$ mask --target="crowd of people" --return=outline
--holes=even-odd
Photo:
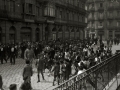
[[[81,74],[84,70],[86,70],[95,65],[112,56],[111,47],[107,46],[106,47],[102,41],[98,46],[97,40],[91,42],[86,40],[87,41],[77,40],[69,40],[65,41],[57,40],[56,41],[52,41],[46,42],[45,41],[41,42],[37,42],[33,43],[29,42],[20,43],[20,44],[2,45],[0,47],[0,56],[1,64],[3,64],[5,60],[5,63],[7,63],[9,59],[12,66],[13,64],[14,66],[16,59],[17,58],[21,58],[25,59],[26,66],[24,67],[23,72],[23,79],[24,81],[20,88],[22,90],[32,90],[31,79],[32,75],[34,74],[33,71],[33,62],[35,62],[35,65],[37,69],[37,73],[38,83],[42,80],[40,80],[40,76],[39,74],[41,73],[43,81],[44,79],[45,81],[44,73],[46,68],[47,70],[48,68],[49,72],[48,76],[52,75],[54,76],[53,83],[53,87],[55,84],[55,82],[56,80],[58,85],[63,82],[67,80],[69,80],[70,77]],[[10,90],[16,90],[16,85],[12,84],[14,85],[10,85]],[[2,78],[0,78],[1,81],[0,84],[2,84]],[[2,89],[2,85],[0,85],[1,90]]]

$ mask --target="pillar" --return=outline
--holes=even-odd
[[[65,27],[67,26],[63,26],[63,40],[65,40],[65,33],[67,28]]]
[[[44,24],[42,24],[42,40],[45,40],[45,29],[46,25]]]
[[[32,36],[31,41],[34,42],[36,37],[35,38],[36,33],[35,35],[36,28],[33,24],[31,27],[32,31]]]
[[[20,32],[21,34],[21,26],[22,25],[18,24],[16,30],[16,41],[19,42],[21,41],[20,37],[21,38]]]

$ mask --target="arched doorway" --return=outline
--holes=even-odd
[[[67,27],[65,31],[65,38],[66,40],[69,39],[69,28]]]
[[[9,42],[11,43],[15,43],[16,41],[16,30],[14,26],[12,26],[11,28],[10,26],[9,33]]]
[[[2,28],[0,26],[0,43],[2,43]]]
[[[74,29],[72,29],[70,33],[70,39],[74,39]]]
[[[47,25],[45,28],[45,40],[48,41],[49,32],[48,27]]]
[[[76,31],[75,37],[76,35],[76,39],[80,39],[80,32],[78,28]]]
[[[39,34],[40,30],[38,27],[36,30],[36,36],[35,34],[36,38],[36,42],[40,41],[40,32]]]
[[[55,40],[56,40],[57,36],[57,31],[55,26],[52,30],[52,39]]]
[[[29,27],[22,27],[21,30],[21,40],[22,42],[26,42],[31,41],[32,34],[31,33],[32,29]]]
[[[60,41],[63,37],[62,33],[63,35],[62,28],[61,26],[58,31],[58,39],[60,39]]]

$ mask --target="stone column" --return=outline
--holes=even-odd
[[[16,42],[20,42],[21,40],[21,23],[19,23],[17,24],[16,33]]]
[[[10,27],[8,22],[6,21],[3,22],[3,26],[2,30],[3,32],[2,33],[4,34],[3,37],[4,35],[3,39],[3,43],[9,43],[9,31]]]
[[[45,29],[46,25],[44,24],[42,24],[42,40],[45,40]]]

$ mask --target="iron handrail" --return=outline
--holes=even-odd
[[[80,85],[82,84],[79,84],[85,82],[89,82],[88,84],[93,88],[95,88],[95,90],[99,90],[96,88],[100,88],[100,89],[101,90],[107,85],[114,76],[116,76],[117,73],[115,73],[119,71],[118,69],[117,71],[118,67],[118,66],[116,62],[120,62],[118,59],[119,59],[120,55],[120,54],[116,54],[118,55],[115,55],[109,58],[94,66],[90,68],[86,71],[79,75],[76,75],[74,76],[68,80],[64,82],[52,90],[75,90],[73,89],[78,90],[76,89],[80,90]],[[98,81],[99,73],[101,77],[103,80],[106,80],[106,81],[103,81],[106,83],[101,85],[103,86],[101,89],[99,86],[97,86],[99,82]],[[111,76],[110,77],[112,71],[113,73],[115,75]],[[108,70],[111,68],[113,69],[113,71]],[[71,83],[72,81],[72,84],[69,85],[69,83]],[[91,74],[93,77],[90,77]],[[117,69],[116,68],[115,66],[117,66]],[[113,64],[115,63],[116,65]],[[92,79],[94,78],[95,80]],[[107,80],[105,79],[107,78]],[[110,66],[111,64],[111,67]]]

